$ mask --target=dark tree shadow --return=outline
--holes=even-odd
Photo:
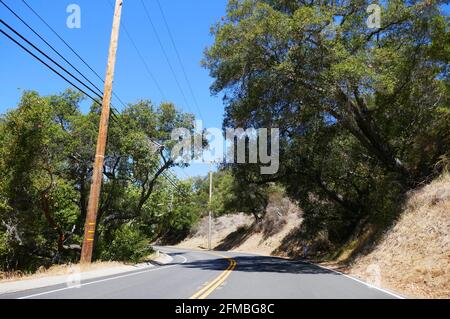
[[[185,229],[175,232],[170,232],[165,234],[159,238],[154,242],[158,245],[165,246],[172,246],[176,245],[180,243],[188,237],[190,232],[189,229]]]
[[[297,258],[303,254],[303,249],[305,242],[301,234],[301,225],[296,227],[289,232],[282,240],[280,244],[276,249],[270,253],[274,255],[284,256],[292,258]]]
[[[215,247],[214,250],[218,250],[225,251],[230,250],[239,246],[249,238],[253,233],[253,225],[251,226],[244,226],[240,227],[235,231],[226,236],[220,243],[220,244]]]
[[[237,264],[233,271],[234,272],[252,272],[259,273],[263,272],[268,273],[303,274],[324,274],[337,275],[337,273],[306,262],[295,260],[297,261],[287,260],[282,258],[259,256],[234,256],[233,258]],[[216,258],[212,259],[197,260],[186,263],[180,265],[184,267],[207,270],[224,271],[229,265],[229,261],[223,258]]]

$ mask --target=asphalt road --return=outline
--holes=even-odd
[[[202,299],[206,298],[221,299],[266,299],[273,298],[300,299],[304,298],[313,299],[318,298],[322,299],[333,298],[343,299],[352,298],[365,299],[396,298],[398,297],[385,291],[370,287],[363,283],[338,273],[310,264],[298,261],[290,261],[278,258],[231,252],[209,252],[170,248],[159,248],[173,257],[172,263],[157,267],[123,274],[83,281],[79,288],[69,287],[65,284],[4,295],[0,295],[0,300],[5,298],[38,299],[147,299],[185,299],[189,298]]]

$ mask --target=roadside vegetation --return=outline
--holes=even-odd
[[[95,105],[84,115],[79,108],[82,96],[69,90],[59,95],[42,97],[35,92],[25,92],[17,108],[5,113],[0,120],[0,270],[33,272],[40,267],[78,261],[82,242],[99,116],[99,107]],[[104,183],[98,217],[95,256],[96,260],[138,261],[151,253],[150,242],[159,237],[187,231],[197,218],[197,205],[193,201],[190,181],[181,182],[176,190],[161,176],[176,164],[170,158],[170,133],[174,127],[191,127],[193,116],[176,111],[175,105],[167,103],[155,107],[150,101],[142,101],[126,108],[111,124],[104,170]],[[156,148],[154,142],[167,146],[164,151]]]
[[[229,165],[224,168],[231,171],[238,185],[250,190],[235,193],[246,206],[244,211],[257,211],[266,206],[265,191],[273,182],[284,188],[288,197],[303,210],[303,224],[292,237],[300,243],[317,244],[323,258],[343,247],[357,230],[369,226],[373,229],[370,240],[374,241],[398,218],[407,193],[440,175],[450,162],[450,20],[440,9],[441,1],[390,1],[381,7],[382,28],[372,29],[366,25],[368,1],[316,2],[265,0],[229,0],[226,16],[211,29],[216,41],[206,52],[203,63],[215,80],[211,88],[213,94],[224,94],[225,111],[224,128],[280,127],[280,171],[274,176],[261,176],[257,165]],[[247,203],[261,207],[247,208]]]
[[[450,176],[448,172],[433,181],[407,194],[407,198],[401,215],[395,225],[388,229],[377,242],[368,244],[362,240],[370,229],[364,229],[352,240],[358,244],[345,250],[338,259],[349,273],[360,278],[373,280],[373,271],[375,265],[380,272],[381,285],[415,298],[450,298]],[[366,249],[361,251],[361,246]]]

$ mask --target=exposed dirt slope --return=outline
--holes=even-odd
[[[383,287],[390,288],[411,297],[432,298],[450,298],[450,175],[447,174],[424,187],[410,194],[405,206],[405,210],[396,224],[389,230],[385,234],[376,247],[367,255],[358,257],[349,269],[350,274],[354,275],[367,280],[378,280]]]
[[[276,249],[291,230],[297,227],[301,224],[301,213],[295,205],[286,199],[276,199],[271,202],[268,207],[264,219],[256,225],[253,217],[242,213],[226,215],[213,219],[212,228],[212,247],[218,250],[230,250],[269,255]],[[178,245],[179,247],[192,248],[206,248],[208,240],[207,236],[208,232],[208,218],[204,217],[200,222],[188,238]]]
[[[229,235],[238,231],[238,229],[245,229],[251,226],[254,219],[250,216],[241,213],[239,214],[231,214],[212,219],[212,235],[211,237],[212,247],[216,247]],[[201,220],[191,232],[190,236],[178,245],[179,247],[190,248],[207,248],[208,244],[208,217],[201,218]]]

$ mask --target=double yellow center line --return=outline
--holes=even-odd
[[[226,270],[221,273],[218,277],[190,297],[190,299],[204,299],[208,296],[218,287],[222,284],[223,284],[226,279],[231,273],[235,267],[236,267],[237,263],[234,259],[224,256],[216,254],[215,254],[228,260],[229,264]]]

